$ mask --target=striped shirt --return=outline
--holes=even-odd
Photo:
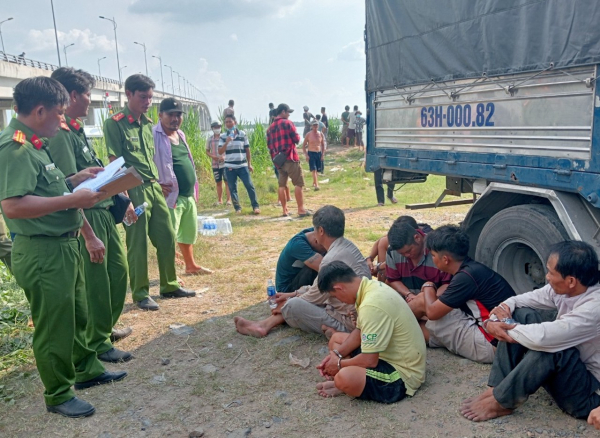
[[[388,247],[386,258],[386,273],[389,283],[396,281],[400,281],[414,294],[419,294],[423,284],[429,281],[434,283],[438,288],[445,284],[449,284],[452,278],[450,274],[440,271],[433,262],[430,252],[426,249],[423,257],[418,265],[414,266],[411,260],[401,255],[397,250],[393,250]]]
[[[232,168],[236,169],[248,166],[246,155],[246,149],[248,149],[250,145],[246,133],[235,128],[235,137],[228,145],[225,154],[225,159],[224,168]],[[227,132],[220,135],[219,146],[223,146],[227,139]]]

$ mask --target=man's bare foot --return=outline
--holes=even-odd
[[[322,382],[317,384],[317,388],[319,395],[326,398],[331,397],[335,397],[344,394],[341,390],[337,389],[333,381]]]
[[[479,396],[475,398],[466,399],[461,406],[461,414],[466,418],[472,421],[478,422],[512,414],[513,410],[504,408],[497,402],[493,395],[493,388],[490,388]]]
[[[268,334],[267,330],[262,327],[257,323],[252,321],[247,320],[241,317],[235,317],[234,322],[238,333],[255,337],[264,337]]]
[[[214,273],[214,271],[204,267],[200,266],[196,266],[195,268],[188,270],[187,268],[185,273],[188,275],[210,275]]]
[[[177,281],[181,287],[184,287],[185,285],[185,283],[178,275],[177,280]]]
[[[322,324],[321,329],[328,340],[330,340],[334,333],[336,333],[336,330],[331,327],[324,325],[323,326]]]

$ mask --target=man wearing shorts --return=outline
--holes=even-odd
[[[309,168],[312,174],[313,180],[313,186],[315,191],[319,190],[317,173],[319,169],[325,153],[324,137],[318,129],[319,127],[319,121],[315,120],[311,123],[311,131],[305,136],[303,144],[303,149],[306,159],[309,163]]]
[[[355,125],[355,143],[358,147],[360,151],[365,149],[363,138],[363,130],[366,123],[366,119],[362,117],[362,113],[358,110],[356,114]]]
[[[295,187],[295,195],[298,208],[298,216],[305,217],[311,214],[304,208],[303,195],[304,180],[297,150],[296,145],[301,140],[294,125],[289,119],[290,115],[294,110],[287,105],[282,103],[277,108],[277,116],[267,131],[267,143],[272,160],[281,153],[285,156],[285,161],[282,165],[278,167],[279,176],[278,181],[279,188],[278,193],[283,212],[283,216],[288,216],[287,200],[285,190],[289,177]]]
[[[212,160],[212,168],[213,174],[216,184],[218,200],[216,205],[222,205],[223,183],[224,182],[226,191],[227,201],[227,205],[231,205],[231,200],[229,188],[225,177],[224,158],[224,154],[219,156],[218,148],[221,132],[221,124],[217,121],[213,121],[211,125],[213,136],[208,139],[206,146],[206,153]]]
[[[427,234],[426,244],[435,265],[442,271],[454,275],[446,290],[438,297],[436,293],[437,288],[434,283],[428,282],[423,285],[422,292],[417,299],[423,299],[425,311],[428,320],[425,325],[424,333],[431,348],[445,347],[453,353],[477,362],[486,363],[493,363],[497,340],[484,330],[484,323],[488,320],[491,310],[507,299],[515,296],[515,292],[505,279],[489,268],[471,259],[467,255],[469,248],[469,237],[456,226],[443,226]]]
[[[382,403],[394,403],[414,394],[425,380],[426,348],[419,325],[405,301],[391,288],[378,281],[359,277],[345,262],[336,261],[321,267],[318,286],[321,293],[335,298],[347,304],[355,305],[358,316],[356,329],[349,333],[334,333],[329,342],[330,353],[317,367],[324,378],[331,379],[317,385],[318,393],[324,397],[332,397],[344,394],[366,400],[370,400]]]
[[[356,119],[358,110],[358,106],[356,105],[355,105],[353,110],[349,115],[348,129],[346,138],[346,142],[345,146],[347,147],[349,146],[351,141],[354,140],[354,145],[356,145]]]
[[[152,128],[156,152],[154,158],[159,174],[158,180],[166,200],[177,241],[186,265],[186,274],[197,275],[212,274],[212,271],[197,264],[194,259],[193,246],[197,237],[197,208],[198,184],[196,176],[194,162],[184,133],[180,129],[183,118],[183,110],[182,103],[174,98],[166,98],[161,103],[159,109],[159,123]]]
[[[341,114],[342,127],[341,136],[341,143],[345,145],[346,142],[348,131],[349,120],[350,112],[349,113],[350,108],[347,104],[345,107],[345,111]]]

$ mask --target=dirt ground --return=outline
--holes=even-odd
[[[182,277],[187,286],[200,292],[196,298],[176,300],[157,300],[162,308],[157,312],[143,312],[133,306],[129,297],[121,322],[121,326],[132,326],[134,334],[117,345],[134,353],[136,359],[126,364],[108,366],[110,370],[125,369],[129,374],[125,381],[82,391],[78,395],[96,406],[96,414],[89,418],[73,420],[46,413],[42,395],[43,389],[35,370],[6,377],[0,383],[23,395],[12,406],[0,405],[0,435],[10,437],[24,436],[97,437],[187,437],[191,432],[201,429],[206,437],[361,437],[365,436],[448,437],[565,437],[596,436],[596,432],[583,421],[574,419],[561,412],[542,389],[511,416],[482,423],[472,423],[460,416],[458,410],[461,400],[484,391],[490,367],[457,357],[444,350],[428,350],[426,382],[415,396],[392,405],[381,405],[344,396],[325,400],[316,394],[315,385],[321,380],[315,366],[326,355],[326,341],[323,336],[309,335],[288,327],[281,327],[262,340],[243,336],[234,331],[233,317],[239,315],[252,319],[262,319],[270,313],[264,297],[266,279],[272,277],[279,252],[294,232],[310,225],[310,219],[279,220],[276,206],[265,206],[261,217],[245,216],[233,219],[235,234],[224,237],[202,238],[197,249],[201,263],[216,270],[215,275],[204,277]],[[348,235],[366,253],[374,236],[382,235],[395,217],[409,212],[395,207],[351,209],[347,199],[327,200],[346,210]],[[454,207],[447,209],[418,211],[412,215],[434,226],[460,221],[469,207]],[[306,369],[290,365],[290,354],[299,359],[311,359]],[[154,271],[152,295],[158,296],[157,275]]]

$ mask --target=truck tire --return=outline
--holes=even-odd
[[[518,294],[545,286],[546,263],[550,248],[554,243],[569,239],[566,231],[555,212],[550,206],[529,204],[511,207],[499,212],[490,219],[484,227],[480,235],[476,248],[475,259],[489,267],[504,277]]]

